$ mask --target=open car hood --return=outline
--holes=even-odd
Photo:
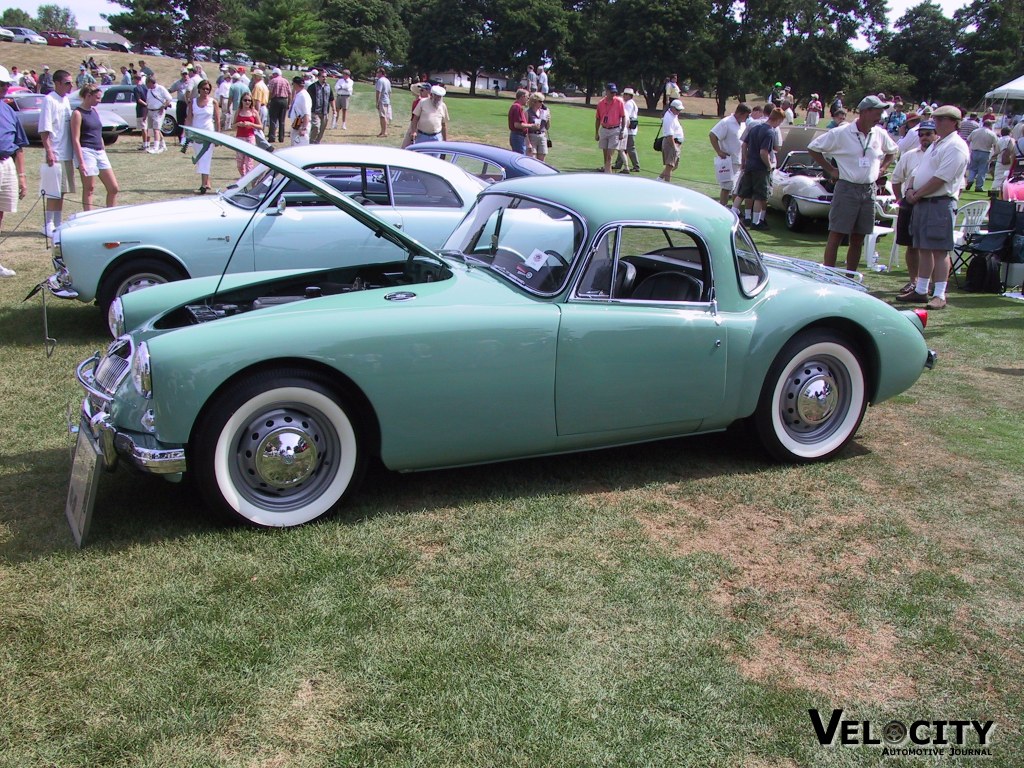
[[[798,151],[806,151],[811,141],[817,136],[825,132],[825,129],[816,127],[791,125],[782,127],[780,131],[782,135],[782,146],[778,153],[778,167],[780,167],[791,152]]]
[[[225,134],[185,126],[184,130],[190,141],[200,144],[217,144],[251,157],[257,162],[301,184],[311,192],[334,205],[379,235],[411,251],[435,255],[431,250],[395,227],[377,217],[360,204],[304,170],[269,152]]]

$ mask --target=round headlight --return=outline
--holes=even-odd
[[[125,324],[123,312],[122,302],[120,298],[115,298],[111,303],[108,309],[107,316],[107,323],[109,331],[114,338],[118,338],[125,334]]]
[[[145,342],[141,342],[136,348],[131,361],[131,374],[133,383],[137,392],[143,397],[147,399],[151,398],[152,394],[152,385],[150,361],[148,346]]]

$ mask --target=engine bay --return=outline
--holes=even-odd
[[[360,291],[405,287],[449,279],[452,275],[447,266],[438,261],[415,258],[406,261],[324,270],[220,292],[202,302],[185,305],[169,313],[157,323],[157,328],[171,328],[199,324],[276,306]]]

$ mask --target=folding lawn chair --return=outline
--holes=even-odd
[[[981,254],[992,254],[1002,259],[1009,249],[1017,222],[1017,208],[1013,202],[997,200],[991,203],[986,229],[966,233],[963,242],[955,246],[952,252],[951,274],[959,289],[960,285],[958,273],[960,269],[966,267],[973,256]]]

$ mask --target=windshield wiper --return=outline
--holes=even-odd
[[[475,255],[469,254],[457,249],[442,249],[437,252],[442,256],[456,258],[460,260],[468,266],[479,265],[489,269],[492,265],[485,260]]]

